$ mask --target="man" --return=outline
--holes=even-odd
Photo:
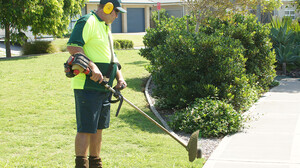
[[[105,79],[111,86],[115,78],[117,80],[117,84],[116,88],[126,87],[127,85],[117,64],[117,59],[114,54],[112,44],[111,31],[108,25],[112,23],[118,16],[119,12],[125,13],[127,11],[121,8],[121,0],[100,0],[97,10],[82,17],[77,21],[67,45],[67,49],[71,55],[79,52],[84,54],[92,61],[88,64],[92,72],[91,77],[81,73],[73,78],[71,84],[74,91],[76,110],[77,134],[75,140],[76,168],[84,168],[88,167],[92,168],[97,167],[102,167],[102,162],[100,156],[100,152],[102,140],[102,130],[109,127],[110,115],[110,105],[108,98],[110,93],[100,83]]]

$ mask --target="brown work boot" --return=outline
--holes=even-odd
[[[100,157],[93,156],[89,156],[89,168],[102,168],[102,161]]]
[[[82,156],[76,156],[75,163],[76,163],[75,168],[89,168],[89,162],[87,158],[88,157]]]

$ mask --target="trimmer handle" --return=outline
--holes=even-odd
[[[107,87],[111,87],[108,85],[108,81],[103,80],[100,84],[107,88]],[[108,85],[108,86],[107,86]]]
[[[100,84],[104,86],[106,89],[110,90],[111,86],[108,85],[108,81],[103,80]],[[117,89],[118,90],[123,90],[125,87],[125,85],[123,84],[120,89]],[[116,89],[114,86],[113,90],[115,90]],[[114,93],[117,91],[112,91]]]
[[[112,92],[112,94],[111,97],[113,95],[117,100],[111,100],[111,98],[110,96],[110,101],[111,103],[115,103],[119,101],[120,101],[117,111],[115,116],[117,117],[121,108],[121,107],[123,103],[123,97],[120,92],[121,89],[125,88],[124,87],[124,86],[123,84],[120,90],[118,89],[114,88],[116,87],[113,88],[109,85],[107,81],[103,80],[100,84],[104,86],[104,87]]]

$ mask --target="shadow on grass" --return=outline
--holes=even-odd
[[[120,114],[122,113],[122,108],[118,117],[119,118],[125,122],[130,125],[130,127],[138,129],[144,132],[154,133],[157,134],[163,133],[165,132],[158,127],[158,126],[138,112],[136,109],[132,108],[133,109],[126,109],[126,114]],[[151,115],[146,113],[148,115],[161,125],[155,117]],[[128,102],[124,102],[122,103],[126,103]],[[125,109],[125,108],[123,109],[124,111]]]
[[[34,59],[39,57],[40,56],[49,55],[47,54],[34,54],[30,55],[18,56],[9,57],[11,58],[4,57],[0,57],[0,61],[8,61],[23,60]]]
[[[126,64],[132,65],[143,66],[149,63],[148,61],[133,61],[135,62],[125,63]]]
[[[138,110],[133,107],[130,106],[129,108],[125,107],[124,104],[128,104],[129,105],[130,104],[124,101],[123,106],[120,111],[120,115],[117,117],[130,125],[130,127],[135,127],[140,130],[143,131],[151,133],[163,133],[163,131],[156,125],[151,121],[141,114]],[[143,78],[132,78],[126,79],[127,85],[128,83],[128,88],[130,88],[138,92],[143,92],[146,84],[149,77],[145,77]],[[146,109],[144,112],[150,117],[152,118],[161,125],[159,121],[155,116],[150,110],[151,109]],[[146,107],[142,107],[136,106],[141,109]],[[133,100],[127,99],[131,102],[135,100]],[[112,111],[113,116],[115,112]]]
[[[142,78],[130,78],[126,79],[127,85],[127,87],[133,89],[134,91],[143,92],[147,81],[149,77],[146,77]]]

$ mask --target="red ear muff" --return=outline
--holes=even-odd
[[[109,2],[108,3],[107,2],[103,8],[103,10],[105,14],[109,14],[113,11],[114,7],[113,3]]]

